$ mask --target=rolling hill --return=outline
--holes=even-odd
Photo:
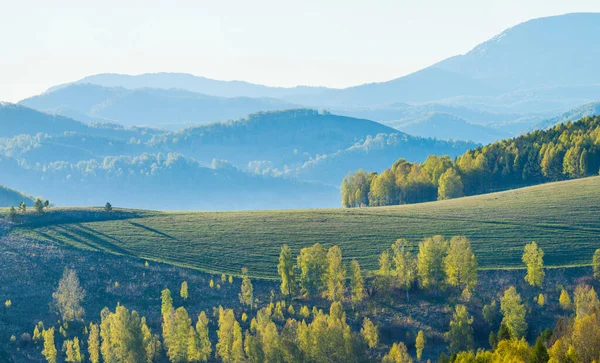
[[[594,250],[600,245],[600,193],[600,176],[571,181],[559,182],[473,197],[413,205],[349,210],[339,209],[233,212],[157,212],[126,219],[96,222],[85,222],[85,209],[79,211],[84,217],[58,223],[50,222],[55,214],[76,214],[76,210],[54,208],[42,219],[15,229],[13,233],[24,234],[54,243],[139,257],[214,272],[239,273],[241,267],[248,267],[252,277],[275,278],[279,250],[282,244],[288,244],[296,255],[302,247],[318,242],[328,246],[339,244],[347,261],[357,258],[365,269],[376,270],[378,254],[399,238],[406,238],[415,245],[423,237],[438,234],[447,236],[464,235],[470,238],[481,269],[522,267],[521,257],[524,245],[534,240],[545,250],[544,262],[549,266],[589,265]]]
[[[30,196],[26,194],[7,187],[3,185],[0,185],[0,206],[7,207],[11,206],[18,207],[21,202],[25,202],[28,206],[32,206],[35,202],[34,197]]]

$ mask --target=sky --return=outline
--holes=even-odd
[[[152,72],[180,72],[224,80],[241,80],[273,86],[315,85],[341,88],[371,82],[385,81],[411,73],[454,55],[466,53],[478,44],[510,27],[530,19],[573,12],[600,12],[600,0],[423,0],[417,1],[385,0],[305,0],[301,1],[269,0],[190,0],[186,1],[124,0],[83,1],[79,0],[0,0],[0,101],[14,102],[41,93],[53,85],[74,81],[89,75],[100,73],[138,74]]]

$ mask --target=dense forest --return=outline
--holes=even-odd
[[[414,163],[401,159],[396,161],[391,168],[385,170],[381,173],[367,172],[363,170],[356,171],[343,179],[341,187],[342,205],[346,207],[375,206],[405,204],[447,199],[508,189],[554,181],[579,178],[598,174],[600,166],[600,117],[586,117],[576,122],[557,125],[549,130],[535,131],[513,139],[505,140],[471,150],[453,160],[449,157],[430,156],[424,163]]]

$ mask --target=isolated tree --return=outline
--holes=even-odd
[[[594,254],[593,257],[592,263],[593,267],[593,271],[594,277],[598,280],[600,280],[600,249],[597,249]]]
[[[346,274],[346,269],[342,261],[342,250],[337,246],[332,246],[327,253],[327,268],[325,278],[327,287],[324,295],[331,301],[341,301],[344,297]]]
[[[34,206],[35,210],[38,215],[42,215],[44,212],[44,204],[42,200],[38,198],[39,199],[36,199]]]
[[[412,363],[413,361],[409,354],[405,345],[401,342],[397,343],[394,343],[391,348],[389,352],[382,358],[382,363]]]
[[[361,302],[364,298],[364,282],[359,262],[357,260],[353,260],[350,264],[350,283],[351,299],[353,304],[355,305]]]
[[[474,339],[472,326],[473,318],[469,314],[465,305],[457,305],[452,319],[450,323],[450,329],[445,335],[449,345],[449,350],[454,353],[456,353],[472,349],[474,345]]]
[[[113,208],[110,202],[108,202],[106,203],[104,208],[106,212],[112,212]]]
[[[187,281],[183,281],[181,285],[180,292],[180,296],[185,300],[187,300],[189,295],[188,294],[188,286]]]
[[[22,201],[19,206],[19,211],[23,214],[25,214],[27,209],[26,203],[23,201]]]
[[[48,363],[57,363],[57,350],[55,345],[54,336],[55,330],[53,326],[51,328],[43,331],[42,334],[44,345],[42,352],[45,358]]]
[[[594,288],[588,285],[578,285],[575,290],[574,295],[574,301],[576,314],[577,318],[581,318],[587,316],[591,314],[600,307],[600,306],[597,294],[594,289]]]
[[[91,363],[100,363],[100,343],[99,328],[97,324],[90,323],[88,339],[88,353],[89,359]]]
[[[323,289],[327,267],[327,252],[325,248],[317,243],[312,246],[307,248],[302,248],[297,259],[297,264],[301,271],[300,280],[300,284],[303,294],[307,295],[311,298],[317,297],[321,290]]]
[[[461,177],[453,167],[444,172],[441,176],[438,182],[439,183],[438,190],[438,200],[450,199],[464,196],[464,188],[463,183]]]
[[[572,306],[571,300],[568,292],[566,289],[562,289],[560,295],[559,299],[559,303],[562,309],[565,310],[569,310],[573,307]]]
[[[241,303],[246,305],[253,309],[254,296],[253,293],[253,286],[249,277],[248,276],[248,269],[243,267],[241,271],[242,273],[242,279],[241,290],[239,295],[239,299]]]
[[[367,346],[371,349],[375,348],[379,342],[379,337],[378,330],[371,320],[366,317],[363,320],[362,329],[361,327],[360,333],[363,338],[367,344]]]
[[[419,245],[418,262],[417,260],[418,275],[421,286],[425,288],[433,288],[437,294],[446,278],[444,267],[444,259],[446,256],[448,245],[447,241],[441,236],[437,235],[429,238],[425,238]]]
[[[417,264],[415,256],[410,252],[408,240],[400,239],[392,246],[393,255],[393,259],[395,266],[395,273],[398,284],[406,293],[407,301],[410,301],[409,292],[417,278]]]
[[[506,289],[500,303],[503,316],[502,322],[508,329],[512,337],[519,339],[524,336],[527,330],[527,324],[525,319],[526,313],[526,308],[522,302],[521,297],[517,292],[515,287],[512,286]]]
[[[527,268],[527,273],[524,279],[532,286],[541,286],[545,275],[543,261],[544,252],[535,242],[531,242],[525,246],[523,255],[522,260],[525,264]]]
[[[49,200],[45,200],[44,203],[44,208],[47,209],[50,207],[50,203]]]
[[[294,262],[291,250],[288,245],[283,245],[280,252],[279,261],[277,268],[281,279],[281,283],[280,288],[282,294],[290,297],[296,294],[297,287],[296,283],[295,276]]]
[[[545,298],[543,294],[541,293],[540,293],[537,298],[537,302],[539,306],[543,307],[545,304]]]
[[[425,347],[426,341],[425,335],[423,331],[422,330],[418,332],[415,343],[416,353],[417,360],[419,361],[421,360],[423,351]]]
[[[65,268],[57,289],[53,294],[54,305],[60,314],[64,322],[83,321],[83,317],[85,312],[81,304],[85,296],[85,292],[81,286],[75,270],[72,270]]]
[[[467,289],[471,290],[477,285],[477,262],[471,247],[469,239],[463,236],[455,236],[450,241],[447,255],[444,259],[444,266],[447,279],[447,283],[451,286],[457,287],[460,289]]]

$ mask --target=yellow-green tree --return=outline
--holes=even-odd
[[[173,334],[174,324],[174,313],[173,300],[169,289],[164,289],[161,293],[161,305],[162,327],[162,331],[163,341],[165,346],[165,350],[169,351],[168,350],[169,346],[171,346],[174,333]]]
[[[384,295],[387,300],[390,297],[392,281],[392,267],[390,255],[388,251],[383,251],[379,257],[379,269],[376,273],[376,277],[374,282],[378,292]]]
[[[527,324],[525,319],[526,313],[526,309],[522,302],[521,297],[514,286],[512,286],[506,289],[500,303],[500,309],[503,315],[502,323],[507,327],[510,334],[513,338],[519,339],[524,336],[527,330]]]
[[[398,343],[394,343],[391,348],[389,352],[382,358],[382,363],[412,363],[413,361],[408,352],[406,347],[404,343],[400,342]]]
[[[599,308],[600,306],[597,294],[594,289],[594,288],[588,285],[578,285],[575,290],[574,295],[574,300],[576,315],[579,318],[592,314],[595,310]]]
[[[312,298],[317,297],[322,290],[325,284],[325,277],[327,269],[327,252],[325,248],[316,242],[313,246],[301,249],[300,253],[297,259],[297,264],[300,269],[300,284],[302,293]]]
[[[426,341],[425,335],[423,331],[422,330],[418,332],[415,342],[416,354],[418,362],[419,361],[421,360],[423,351],[425,347]]]
[[[464,196],[464,188],[463,183],[461,177],[454,168],[450,168],[443,173],[440,178],[438,182],[439,183],[438,190],[438,200],[442,200],[456,198]]]
[[[331,301],[341,301],[344,297],[346,274],[346,269],[342,261],[342,250],[337,246],[332,246],[327,253],[327,268],[325,276],[327,287],[324,294],[327,299]]]
[[[241,271],[242,273],[242,279],[241,290],[239,295],[239,299],[241,303],[248,306],[253,309],[254,298],[253,291],[253,286],[249,277],[248,276],[248,269],[243,267]]]
[[[570,310],[572,307],[572,303],[569,294],[566,289],[562,289],[559,299],[559,303],[562,309],[565,310]]]
[[[83,360],[83,356],[82,356],[78,337],[74,337],[73,340],[65,340],[64,342],[65,358],[65,362],[72,363],[81,363]]]
[[[438,235],[425,239],[419,243],[419,250],[417,264],[418,275],[420,283],[423,288],[432,288],[437,292],[441,289],[442,285],[446,278],[444,266],[444,260],[447,254],[448,244],[444,237]]]
[[[143,335],[140,316],[134,311],[130,311],[122,305],[116,307],[115,312],[105,311],[100,325],[101,347],[100,349],[104,363],[139,362],[147,362],[146,353],[143,342]]]
[[[472,290],[477,285],[477,271],[478,265],[470,244],[469,239],[463,236],[455,236],[450,241],[447,255],[444,259],[444,266],[448,284],[459,288]]]
[[[81,303],[85,296],[85,291],[81,286],[76,271],[66,268],[65,268],[57,289],[53,294],[54,305],[60,314],[63,321],[67,322],[78,321],[83,321],[84,314],[84,310]]]
[[[187,300],[189,296],[188,291],[188,286],[187,281],[183,281],[181,285],[180,292],[180,296],[185,300]]]
[[[458,352],[472,349],[474,344],[473,330],[472,327],[473,319],[468,312],[466,306],[462,305],[456,305],[455,312],[451,321],[449,330],[445,335],[449,345],[448,346],[450,351],[457,354]]]
[[[88,339],[88,353],[89,359],[91,363],[99,363],[100,359],[100,343],[99,328],[97,324],[90,323]]]
[[[55,329],[52,326],[51,328],[43,331],[42,336],[44,343],[44,347],[42,353],[48,363],[56,363],[57,359],[57,350],[55,345],[54,336]]]
[[[146,354],[147,363],[152,363],[158,361],[160,356],[161,346],[160,338],[157,334],[153,335],[151,331],[146,322],[145,317],[142,317],[141,324],[142,333],[143,337],[143,343]]]
[[[291,250],[288,245],[283,245],[280,252],[279,261],[277,268],[281,279],[281,283],[280,288],[282,294],[290,297],[296,294],[297,287],[295,277],[295,273],[293,256]]]
[[[361,302],[364,298],[364,282],[359,262],[357,260],[353,260],[350,264],[350,281],[351,299],[353,304],[355,305]]]
[[[398,285],[406,292],[407,301],[410,301],[409,292],[417,278],[417,264],[415,256],[411,253],[408,241],[404,239],[398,239],[392,247],[393,255],[393,259],[395,266],[395,273]]]
[[[232,309],[225,310],[221,308],[219,309],[218,332],[217,330],[218,341],[216,345],[216,357],[221,359],[224,363],[236,363],[242,361],[244,357],[243,346],[243,341],[240,324],[236,320]]]
[[[212,350],[212,346],[209,338],[208,319],[205,312],[201,312],[198,317],[195,330],[190,326],[190,337],[188,349],[188,359],[193,362],[205,362],[209,360]]]
[[[378,344],[379,340],[379,336],[377,327],[373,323],[371,320],[365,317],[363,321],[363,324],[360,332],[368,347],[371,349],[375,348]]]
[[[167,350],[167,354],[171,362],[176,363],[182,363],[187,361],[189,334],[191,326],[191,320],[186,309],[184,307],[180,307],[175,310],[173,321],[173,328],[171,333],[172,335],[168,345],[166,346]]]
[[[527,268],[527,273],[524,279],[532,286],[541,286],[543,282],[545,274],[544,269],[543,260],[544,252],[535,242],[531,242],[525,246],[523,255],[522,260],[525,264]]]

